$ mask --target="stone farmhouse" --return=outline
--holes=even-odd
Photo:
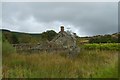
[[[56,37],[52,40],[50,42],[54,43],[54,44],[63,46],[63,48],[67,48],[76,47],[76,37],[75,33],[72,33],[64,31],[64,26],[61,26],[61,30]]]
[[[54,37],[51,41],[41,44],[36,44],[32,45],[31,43],[31,45],[25,44],[22,45],[18,44],[13,46],[18,50],[18,49],[21,50],[26,51],[24,50],[31,51],[40,51],[38,52],[43,51],[64,51],[70,53],[77,53],[81,50],[77,47],[76,42],[76,34],[74,33],[70,33],[72,32],[66,31],[64,30],[64,26],[61,26],[60,29],[60,31],[57,36]]]

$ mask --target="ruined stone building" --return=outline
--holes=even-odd
[[[69,31],[65,31],[64,28],[64,26],[59,27],[61,28],[61,29],[57,36],[56,35],[54,39],[53,37],[53,41],[52,39],[49,44],[51,49],[56,49],[60,51],[62,49],[63,50],[67,50],[68,53],[77,53],[81,50],[77,47],[76,42],[76,34]]]
[[[67,48],[76,47],[76,38],[74,37],[76,37],[75,33],[71,33],[68,31],[64,31],[64,26],[61,26],[61,30],[55,38],[51,41],[49,42],[56,44],[56,45],[60,45],[64,47],[62,48]]]
[[[74,33],[69,32],[71,31],[66,31],[64,30],[64,26],[61,26],[60,29],[60,31],[57,36],[54,37],[50,42],[46,42],[42,44],[38,44],[32,45],[33,44],[29,45],[25,44],[23,45],[17,44],[16,48],[19,49],[20,49],[24,51],[24,50],[31,51],[65,51],[66,52],[67,50],[67,53],[78,53],[80,51],[76,44],[76,34]]]

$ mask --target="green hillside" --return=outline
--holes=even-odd
[[[82,37],[78,38],[78,43],[120,43],[120,39],[117,38],[120,38],[120,31],[119,33],[107,34],[103,35],[99,35],[88,37]]]
[[[49,41],[51,40],[56,36],[54,35],[58,35],[57,34],[55,31],[51,30],[41,33],[37,34],[31,34],[27,33],[15,32],[7,30],[3,30],[5,29],[1,30],[0,31],[2,31],[2,39],[3,41],[7,40],[8,42],[12,44],[25,43],[40,43],[44,41],[48,41],[47,40]]]
[[[57,34],[55,31],[51,30],[41,33],[35,34],[25,33],[19,32],[15,32],[3,29],[1,30],[0,31],[2,31],[2,39],[3,41],[6,40],[10,43],[12,44],[23,43],[41,43],[52,40]],[[120,36],[120,33],[116,33],[112,34],[108,34],[102,35],[98,35],[90,37],[81,37],[77,36],[77,41],[78,45],[80,43],[119,43],[120,41],[118,40],[118,36]]]

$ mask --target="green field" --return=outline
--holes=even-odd
[[[82,46],[81,47],[85,48],[83,49],[92,50],[115,50],[120,51],[120,44],[118,43],[104,43],[96,44],[98,43],[95,43],[91,44],[85,44]]]
[[[87,44],[82,46],[79,54],[73,55],[71,56],[65,53],[57,52],[52,53],[40,52],[42,53],[24,54],[25,53],[20,54],[16,53],[15,49],[9,44],[9,43],[5,42],[3,44],[3,65],[2,63],[3,71],[3,78],[117,78],[118,76],[118,49],[111,48],[109,49],[103,49],[99,48],[95,49],[97,47],[95,46],[89,49],[87,45],[91,46],[96,45],[94,44]],[[112,45],[110,44],[103,44],[106,45]],[[96,44],[98,46],[100,44]]]

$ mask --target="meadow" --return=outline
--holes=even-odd
[[[82,48],[89,50],[94,50],[92,49],[97,50],[115,50],[120,51],[120,44],[118,43],[99,43],[101,44],[96,43],[92,43],[90,44],[85,44],[82,46],[80,47],[84,47]]]
[[[3,62],[2,66],[3,68],[2,70],[3,78],[117,78],[118,76],[118,49],[110,48],[111,49],[101,47],[97,48],[93,45],[97,45],[98,47],[98,44],[86,44],[82,46],[81,45],[80,53],[75,55],[73,55],[71,56],[65,53],[58,51],[60,52],[53,52],[49,53],[45,52],[29,54],[22,53],[20,54],[16,53],[16,51],[9,43],[5,42],[3,42],[3,52],[2,50],[3,56]],[[108,46],[110,45],[114,45],[116,48],[115,44],[102,44]],[[93,46],[92,47],[92,48],[89,47]]]

